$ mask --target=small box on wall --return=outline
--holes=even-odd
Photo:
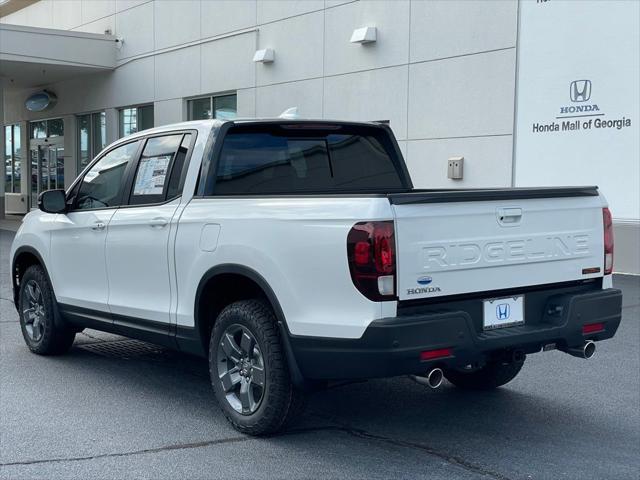
[[[464,157],[460,156],[450,157],[448,160],[448,178],[458,180],[463,178],[463,173]]]
[[[5,214],[11,215],[22,214],[26,214],[28,211],[28,199],[26,194],[16,193],[5,193]]]

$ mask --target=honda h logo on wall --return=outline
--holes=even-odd
[[[572,102],[585,102],[589,100],[591,95],[591,87],[592,85],[590,80],[577,80],[570,83],[570,97]]]

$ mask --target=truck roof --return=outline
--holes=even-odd
[[[155,133],[160,133],[173,130],[182,129],[210,130],[213,128],[218,128],[227,123],[242,124],[267,124],[276,123],[299,124],[328,124],[380,126],[385,124],[381,122],[373,122],[351,121],[324,119],[291,119],[275,117],[271,118],[239,118],[226,120],[214,119],[199,120],[180,122],[174,123],[140,131],[123,138],[130,139]]]

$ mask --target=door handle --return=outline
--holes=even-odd
[[[166,218],[160,217],[158,217],[153,219],[148,222],[151,227],[154,228],[164,228],[169,222]]]
[[[100,231],[104,230],[106,226],[104,222],[100,221],[96,221],[91,227],[92,230],[96,231]]]
[[[506,226],[514,226],[519,224],[522,218],[523,213],[521,208],[499,208],[497,211],[498,221],[501,225]]]

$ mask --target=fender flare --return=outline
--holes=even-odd
[[[17,258],[22,254],[27,253],[35,257],[44,271],[50,286],[53,292],[54,304],[54,321],[57,327],[65,327],[66,324],[58,308],[55,293],[49,272],[41,254],[32,246],[25,245],[18,248],[14,253],[11,263],[11,276],[15,309],[19,311],[19,289],[16,280],[16,273],[15,271]]]
[[[274,312],[283,343],[284,348],[290,370],[291,378],[292,382],[298,387],[303,387],[305,382],[294,355],[290,342],[290,333],[287,325],[285,316],[279,301],[272,288],[263,276],[259,273],[251,268],[238,264],[227,263],[214,266],[205,272],[198,285],[194,302],[194,322],[195,332],[201,332],[199,322],[200,317],[199,306],[201,296],[204,288],[208,281],[217,276],[224,274],[234,274],[246,277],[254,282],[264,293]]]
[[[20,255],[26,253],[30,254],[36,257],[41,266],[42,266],[49,281],[51,284],[51,279],[49,274],[45,263],[42,257],[38,251],[34,247],[28,246],[20,246],[14,253],[11,263],[11,274],[13,293],[15,307],[18,308],[18,302],[19,290],[16,281],[16,273],[15,269],[17,260]]]

